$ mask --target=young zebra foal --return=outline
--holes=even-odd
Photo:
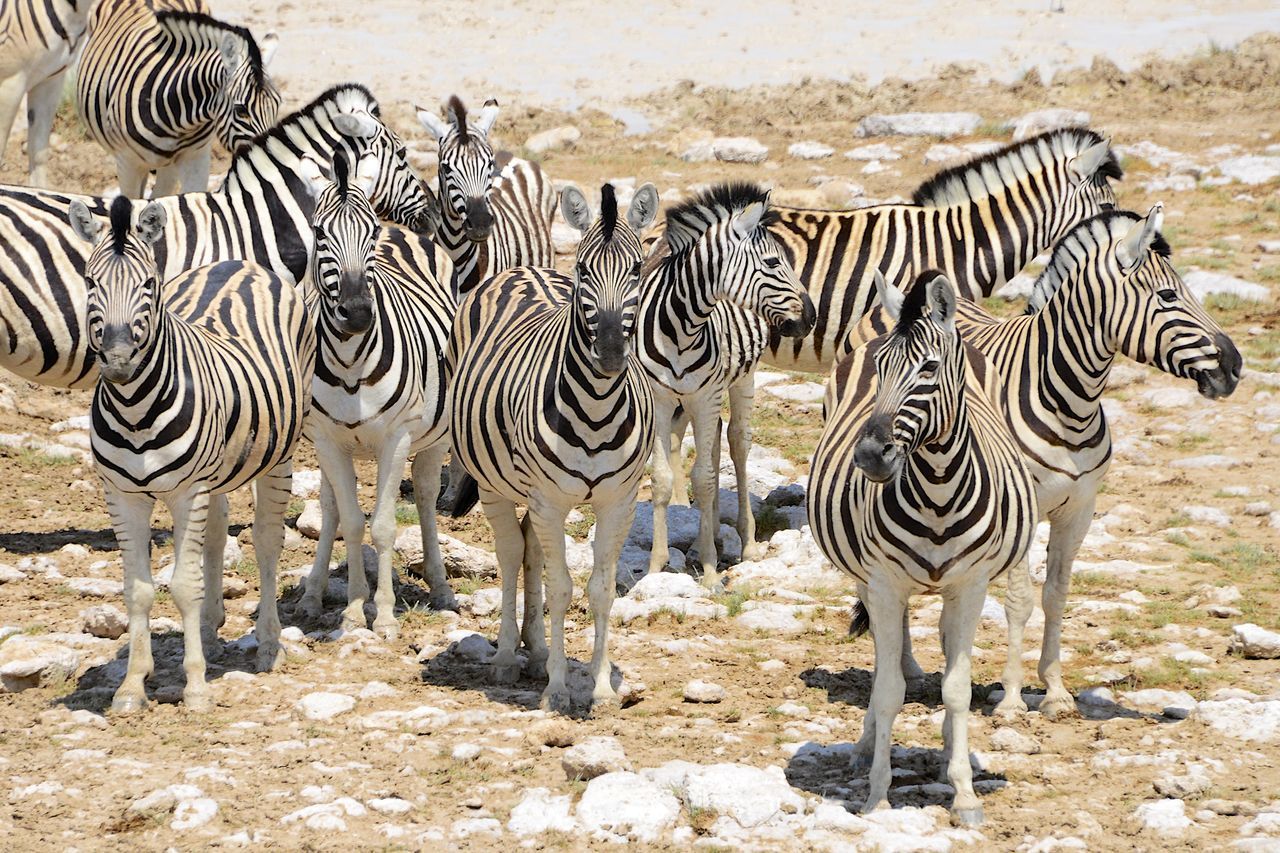
[[[648,183],[635,193],[625,224],[619,222],[613,187],[603,186],[601,216],[592,224],[584,195],[572,186],[563,192],[562,211],[567,221],[584,232],[572,277],[551,270],[518,268],[489,279],[459,304],[449,355],[457,366],[451,396],[454,451],[460,463],[477,482],[479,497],[494,531],[503,584],[503,611],[493,675],[500,682],[517,677],[516,583],[522,560],[527,564],[524,636],[534,667],[546,659],[548,678],[543,704],[561,713],[570,709],[563,625],[573,586],[565,561],[565,517],[576,504],[591,503],[597,518],[593,568],[587,588],[595,627],[592,667],[595,703],[616,703],[607,648],[608,620],[613,601],[618,555],[634,516],[637,494],[653,438],[651,387],[631,351],[640,299],[641,246],[637,235],[655,219],[658,201],[656,189]],[[544,561],[552,634],[549,659],[543,634],[538,565]],[[517,501],[529,506],[525,529],[515,516]]]
[[[440,609],[456,609],[443,567],[434,520],[442,457],[448,444],[446,347],[456,306],[447,281],[441,284],[429,269],[404,267],[375,252],[381,228],[370,201],[377,179],[378,161],[369,155],[361,159],[352,177],[344,155],[334,157],[334,180],[325,179],[317,163],[304,159],[302,172],[317,194],[313,225],[316,239],[308,304],[319,334],[314,386],[314,408],[307,424],[324,474],[322,527],[314,565],[306,583],[303,606],[310,615],[320,613],[336,529],[341,523],[348,554],[348,606],[344,616],[344,628],[365,627],[364,604],[369,592],[361,555],[365,521],[358,499],[354,458],[376,458],[378,465],[377,497],[370,528],[378,559],[375,631],[390,639],[399,632],[394,610],[392,547],[396,532],[395,503],[406,459],[413,458],[412,475],[424,546],[424,566],[431,589],[431,606]]]
[[[283,518],[290,496],[292,456],[308,409],[315,347],[313,330],[294,286],[263,268],[237,260],[199,268],[172,280],[173,301],[164,302],[152,246],[163,234],[166,212],[154,201],[143,209],[134,228],[131,201],[122,195],[111,203],[109,232],[97,241],[102,225],[81,201],[71,202],[70,219],[78,236],[96,244],[86,263],[88,335],[100,367],[92,408],[91,444],[124,563],[130,649],[127,673],[112,701],[114,711],[138,711],[145,703],[143,680],[153,671],[148,614],[154,597],[150,563],[150,515],[157,498],[169,506],[174,522],[175,564],[170,590],[181,614],[185,641],[185,704],[192,710],[209,710],[214,703],[205,676],[201,620],[221,608],[221,541],[226,537],[225,503],[221,496],[251,481],[255,483],[254,547],[261,578],[261,601],[256,629],[259,669],[270,669],[278,662],[280,625],[276,608],[276,567],[283,543]],[[207,525],[219,547],[215,560],[205,554],[206,583],[199,576]]]
[[[942,690],[946,714],[942,727],[947,750],[947,777],[956,790],[951,816],[956,823],[975,824],[982,820],[982,808],[973,789],[967,741],[967,720],[970,701],[970,653],[989,581],[1023,561],[1036,524],[1035,488],[1002,418],[982,389],[983,358],[963,343],[955,326],[956,294],[943,274],[931,270],[920,276],[905,300],[901,292],[877,278],[882,300],[896,327],[838,363],[827,390],[828,422],[814,454],[810,479],[809,517],[815,539],[829,559],[857,579],[860,595],[869,607],[876,654],[872,696],[859,752],[873,751],[869,794],[863,809],[870,812],[886,799],[890,781],[890,734],[906,690],[901,664],[903,611],[910,594],[942,593],[941,637],[946,661]]]

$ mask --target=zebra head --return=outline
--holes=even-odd
[[[761,317],[770,326],[787,337],[803,337],[812,329],[816,316],[813,304],[768,226],[777,218],[769,208],[769,192],[753,183],[727,183],[717,185],[668,210],[667,219],[668,240],[676,251],[688,250],[702,243],[700,252],[713,279],[711,297],[716,300],[726,300]]]
[[[489,193],[500,171],[488,134],[499,112],[498,102],[492,98],[486,101],[478,117],[469,123],[466,108],[455,94],[448,103],[449,121],[444,121],[428,110],[416,108],[419,121],[437,139],[439,152],[438,191],[446,218],[459,226],[469,241],[484,243],[491,235],[494,219]]]
[[[955,325],[956,297],[952,283],[941,273],[932,269],[921,274],[906,295],[885,280],[879,272],[874,273],[879,296],[887,314],[895,323],[894,329],[881,339],[873,355],[878,376],[873,410],[855,437],[854,463],[871,481],[883,483],[898,477],[906,458],[922,446],[943,440],[951,432],[965,380],[963,346]]]
[[[373,323],[373,302],[369,283],[376,260],[375,251],[379,227],[378,217],[370,201],[377,182],[378,164],[376,156],[368,154],[359,161],[352,176],[345,155],[339,152],[334,156],[334,180],[326,178],[317,163],[309,158],[302,159],[302,171],[317,198],[313,222],[315,242],[311,271],[313,284],[319,292],[324,320],[335,327],[340,337],[345,338],[365,333]]]
[[[358,163],[367,156],[373,156],[377,164],[376,180],[371,201],[379,218],[400,224],[419,234],[433,235],[440,224],[440,208],[437,199],[408,161],[408,153],[401,138],[379,118],[375,104],[373,113],[359,109],[332,115],[331,122],[338,132],[337,153],[346,156],[348,163]]]
[[[85,263],[84,273],[87,290],[87,322],[89,348],[97,353],[101,376],[110,383],[123,383],[132,379],[152,348],[161,311],[159,282],[152,246],[163,234],[167,217],[164,208],[155,202],[149,203],[138,216],[136,226],[132,222],[132,202],[121,194],[113,201],[109,211],[109,232],[99,240],[103,225],[80,200],[72,201],[69,212],[71,225],[77,236],[95,245]]]
[[[658,207],[658,195],[653,183],[645,184],[634,195],[627,214],[626,227],[618,224],[618,207],[613,186],[607,183],[601,187],[601,214],[593,224],[587,199],[575,186],[565,187],[561,197],[561,211],[567,223],[583,232],[574,267],[574,317],[589,344],[589,360],[594,372],[604,376],[615,376],[625,370],[635,330],[639,305],[641,268],[644,254],[638,235],[655,220]]]
[[[1055,236],[1059,236],[1075,224],[1098,214],[1115,208],[1116,198],[1110,179],[1122,179],[1123,173],[1110,146],[1110,141],[1091,131],[1073,129],[1046,133],[1044,137],[1051,150],[1050,157],[1062,163],[1060,192],[1063,196],[1057,219],[1058,226]]]
[[[1163,205],[1157,203],[1144,218],[1128,212],[1112,214],[1108,223],[1112,244],[1104,262],[1115,283],[1114,305],[1108,315],[1118,350],[1134,360],[1155,366],[1176,377],[1195,379],[1200,395],[1212,399],[1229,396],[1236,388],[1242,369],[1242,357],[1234,343],[1207,311],[1171,265],[1169,246],[1160,234]]]

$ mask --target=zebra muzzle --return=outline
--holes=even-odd
[[[494,222],[492,212],[487,201],[482,198],[471,198],[466,201],[464,226],[467,238],[474,242],[484,242],[490,237]]]
[[[1218,333],[1215,337],[1214,342],[1218,350],[1219,358],[1217,367],[1211,370],[1197,372],[1195,376],[1198,392],[1207,399],[1216,399],[1230,396],[1234,391],[1239,381],[1242,370],[1243,362],[1241,354],[1229,337],[1224,333]]]
[[[872,482],[883,483],[895,478],[901,470],[904,459],[903,449],[893,440],[891,432],[888,426],[875,418],[866,423],[860,431],[855,441],[853,460],[856,467],[862,471]]]
[[[816,320],[816,310],[808,293],[801,293],[801,299],[802,305],[800,318],[788,318],[778,325],[778,331],[782,336],[796,338],[804,338],[812,329]]]

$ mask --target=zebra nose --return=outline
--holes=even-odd
[[[868,478],[875,482],[884,482],[892,479],[900,468],[902,461],[902,451],[893,440],[887,425],[876,419],[867,422],[855,440],[853,459],[855,466],[864,472]]]
[[[488,201],[482,197],[474,197],[467,199],[465,211],[465,224],[468,237],[474,241],[482,241],[488,239],[491,232],[494,220]]]

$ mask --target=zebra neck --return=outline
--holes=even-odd
[[[1093,286],[1078,276],[1071,276],[1061,283],[1043,308],[1034,315],[1038,340],[1053,342],[1039,348],[1040,365],[1036,373],[1041,399],[1055,399],[1060,406],[1059,417],[1073,421],[1090,420],[1100,415],[1102,395],[1117,352],[1116,344],[1106,319],[1117,309],[1112,294],[1105,288]]]
[[[1010,280],[1026,266],[1032,258],[1049,246],[1050,223],[1026,222],[1020,226],[1007,213],[1013,202],[1005,196],[1011,189],[980,195],[945,208],[930,209],[939,226],[935,232],[942,235],[942,246],[963,246],[965,250],[954,259],[957,266],[967,267],[964,273],[972,294],[987,296],[994,292],[996,287]]]
[[[974,437],[970,424],[969,410],[965,399],[962,379],[950,427],[946,433],[921,446],[910,458],[910,465],[924,480],[932,482],[949,480],[953,475],[963,473],[965,459],[972,454]]]
[[[488,271],[489,259],[488,243],[475,243],[465,235],[462,218],[455,218],[451,208],[446,204],[442,204],[442,223],[437,232],[437,238],[444,247],[453,262],[454,268],[453,280],[455,293],[459,297],[469,292],[486,277],[496,271]],[[440,198],[446,198],[443,188],[439,188]]]
[[[180,324],[167,310],[158,310],[151,346],[141,360],[134,376],[126,382],[111,383],[99,377],[95,402],[106,405],[111,409],[113,421],[139,432],[147,432],[156,426],[154,411],[169,408],[185,386],[189,385],[193,377],[187,376],[179,357],[176,326]]]
[[[321,309],[317,320],[317,344],[316,377],[332,385],[342,385],[352,390],[363,381],[370,368],[378,365],[383,348],[383,336],[381,332],[381,312],[376,290],[373,301],[373,319],[370,328],[362,333],[345,336],[334,327],[327,312]]]
[[[657,300],[657,316],[649,322],[657,322],[656,331],[658,335],[671,339],[682,349],[701,341],[708,332],[710,318],[718,301],[711,283],[720,275],[720,270],[709,262],[696,247],[684,253],[668,256],[660,262],[645,289],[650,300]]]
[[[567,314],[568,333],[562,368],[556,382],[556,397],[568,404],[568,409],[561,408],[562,412],[578,410],[594,422],[600,421],[616,408],[614,398],[625,386],[628,370],[614,376],[603,376],[592,368],[590,354],[592,347],[581,307],[576,298]]]

